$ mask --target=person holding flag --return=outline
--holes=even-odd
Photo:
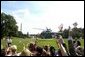
[[[56,42],[59,49],[62,56],[68,56],[68,54],[66,50],[66,46],[64,46],[65,43],[61,35],[57,35],[55,36],[56,38]],[[62,23],[59,27],[60,31],[62,31],[63,25]]]
[[[60,38],[62,37],[60,36],[61,37],[57,36],[56,41],[58,47],[61,53],[61,56],[68,56],[67,52],[64,46],[63,47],[64,40]]]

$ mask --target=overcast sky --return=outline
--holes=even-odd
[[[32,28],[37,28],[46,29],[46,27],[51,28],[53,32],[55,32],[59,31],[58,26],[59,28],[59,25],[63,24],[63,29],[68,28],[68,26],[72,26],[70,27],[73,28],[73,23],[75,22],[79,23],[78,24],[77,28],[78,27],[84,28],[84,1],[1,1],[1,12],[3,12],[7,14],[11,14],[16,20],[18,27],[19,27],[18,30],[20,30],[20,25],[22,22],[22,32],[26,34],[28,32],[31,34],[35,34],[40,33],[43,31],[41,30],[34,29]]]

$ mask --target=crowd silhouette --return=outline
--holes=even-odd
[[[66,42],[65,44],[64,40],[60,34],[59,36],[57,36],[55,37],[56,41],[56,44],[58,47],[57,51],[53,46],[46,45],[42,47],[38,46],[36,42],[29,42],[31,43],[27,46],[29,47],[24,47],[22,51],[21,52],[17,52],[17,46],[15,45],[9,45],[9,42],[8,45],[6,48],[2,48],[1,51],[1,55],[4,56],[84,56],[84,48],[81,47],[81,45],[80,41],[76,40],[73,40],[73,45],[70,46],[74,47],[74,51],[75,51],[74,55],[70,54],[73,52],[68,50],[72,47],[66,45]],[[71,39],[71,41],[72,41],[72,40]],[[11,43],[10,42],[10,44],[11,44]],[[57,47],[56,46],[56,48],[57,48]]]

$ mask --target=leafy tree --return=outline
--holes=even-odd
[[[63,38],[68,38],[68,36],[69,30],[67,29],[66,28],[63,32]]]
[[[17,36],[18,37],[22,38],[23,37],[23,33],[20,31],[18,31]]]
[[[80,28],[73,28],[72,30],[72,34],[73,38],[77,37],[78,38],[83,37],[84,39],[84,29]]]
[[[1,38],[8,35],[9,34],[12,36],[16,36],[16,34],[18,30],[18,26],[16,25],[17,23],[13,16],[5,14],[6,13],[1,13]]]

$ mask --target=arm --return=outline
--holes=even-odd
[[[68,56],[66,51],[62,44],[60,44],[60,48],[61,50],[62,56]]]
[[[66,51],[62,44],[61,45],[60,41],[56,40],[56,41],[58,48],[60,48],[62,55],[63,56],[68,56]]]

